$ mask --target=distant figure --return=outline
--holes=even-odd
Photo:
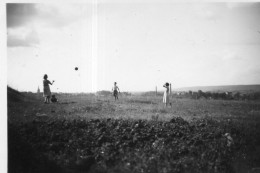
[[[120,92],[119,88],[118,87],[116,82],[114,82],[114,85],[112,89],[113,95],[115,98],[115,100],[118,100],[118,92]]]
[[[37,94],[40,94],[40,89],[38,85]]]
[[[58,100],[55,96],[56,95],[52,95],[51,102],[55,103],[59,101]]]
[[[170,92],[168,91],[170,91],[169,87],[169,83],[166,83],[162,86],[166,88],[165,93],[164,91],[163,102],[165,105],[166,108],[169,103],[171,107],[171,105],[169,97]]]
[[[50,89],[49,84],[52,85],[54,83],[54,79],[52,83],[48,80],[48,77],[46,73],[43,78],[44,78],[43,83],[43,95],[45,98],[44,104],[45,102],[46,104],[50,103],[50,99],[51,93]]]

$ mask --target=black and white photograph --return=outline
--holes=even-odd
[[[5,140],[1,143],[0,155],[6,169],[0,172],[17,173],[181,173],[260,173],[260,1],[219,1],[121,0],[79,0],[77,1],[36,1],[18,1],[1,3],[1,42],[1,101],[2,121],[1,138]]]

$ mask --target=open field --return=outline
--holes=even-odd
[[[172,98],[172,107],[164,108],[161,97],[141,96],[135,96],[119,97],[119,101],[114,101],[112,97],[105,97],[83,94],[79,95],[65,94],[56,94],[60,103],[44,104],[42,97],[35,94],[21,94],[15,91],[8,90],[8,122],[9,172],[16,172],[255,172],[260,171],[260,101],[197,100]],[[232,139],[228,141],[227,132]]]

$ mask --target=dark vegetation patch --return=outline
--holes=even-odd
[[[75,102],[71,101],[73,102],[62,102],[59,104],[73,104],[77,102]]]
[[[26,141],[26,135],[22,135],[22,136],[16,131],[20,129],[18,129],[11,126],[9,126],[8,131],[8,172],[13,173],[25,173],[36,172],[43,173],[47,172],[52,173],[58,173],[62,172],[62,168],[57,165],[56,161],[49,159],[43,152],[39,151],[38,152],[36,147],[30,143]],[[39,142],[38,145],[40,145]]]
[[[18,172],[22,173],[39,172],[145,172],[238,172],[234,166],[234,162],[242,156],[247,158],[243,163],[249,168],[259,167],[260,160],[259,155],[251,155],[249,158],[248,153],[256,153],[257,149],[260,145],[260,134],[259,123],[246,124],[230,121],[221,122],[210,119],[201,119],[190,123],[178,117],[172,119],[168,122],[158,121],[136,120],[108,119],[100,119],[82,120],[78,119],[70,120],[56,120],[52,119],[40,121],[26,122],[17,124],[11,123],[8,124],[8,154],[9,172]],[[229,133],[232,139],[230,144],[225,133]]]
[[[158,104],[150,100],[143,100],[139,99],[141,100],[135,99],[131,99],[127,100],[128,103],[132,103],[143,104]]]
[[[7,96],[8,102],[21,102],[25,99],[24,95],[17,91],[9,87],[7,89]]]

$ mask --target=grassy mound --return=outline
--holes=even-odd
[[[9,103],[12,102],[21,102],[25,100],[25,96],[16,90],[8,86],[7,89],[7,98]]]

